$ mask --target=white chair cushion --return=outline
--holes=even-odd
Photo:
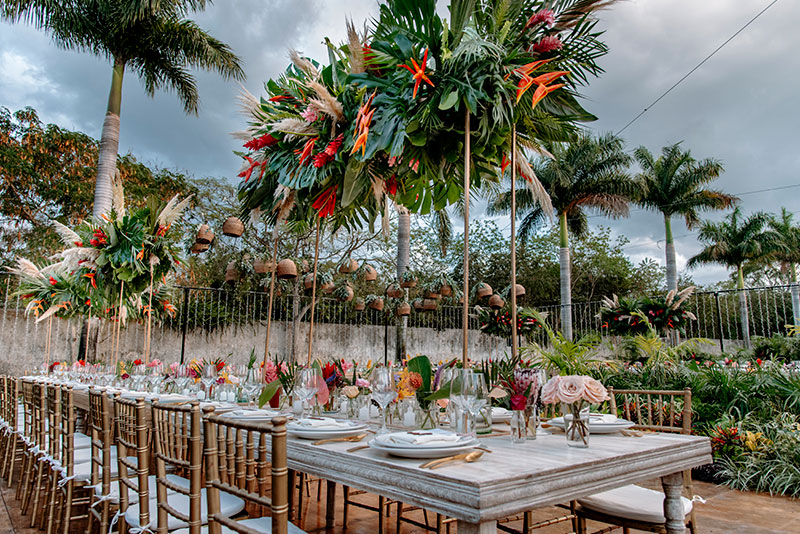
[[[224,515],[229,517],[235,515],[244,509],[244,500],[224,492],[220,492],[220,512]],[[167,501],[169,505],[178,511],[187,515],[189,514],[189,499],[187,495],[177,494],[168,495]],[[129,506],[125,514],[125,519],[128,525],[136,527],[139,523],[139,503]],[[146,526],[151,530],[155,531],[157,527],[157,503],[155,497],[149,501],[150,524]],[[207,499],[206,489],[201,489],[201,523],[206,525],[208,520]],[[167,527],[170,531],[186,527],[189,525],[173,516],[168,516],[168,523]]]
[[[246,526],[263,534],[272,534],[272,524],[270,516],[239,521],[241,525]],[[295,525],[290,522],[288,525],[288,534],[306,534],[305,532]],[[237,532],[228,528],[223,526],[221,529],[221,534],[238,534]],[[187,528],[172,532],[171,534],[190,534],[189,529]],[[201,534],[207,534],[208,530],[207,525],[201,528]]]
[[[109,497],[111,502],[115,504],[119,503],[119,491],[120,483],[116,482],[111,482]],[[165,477],[175,484],[189,489],[189,481],[185,478],[169,474]],[[155,475],[148,476],[148,494],[151,496],[156,496],[156,479]],[[128,494],[128,504],[133,504],[138,503],[139,497],[138,492],[126,487]],[[97,498],[102,498],[102,484],[95,485],[94,493]],[[174,491],[168,489],[168,495],[174,494]],[[132,481],[136,484],[136,477],[131,477]]]
[[[664,493],[634,485],[629,485],[596,494],[589,497],[578,499],[578,503],[584,507],[608,515],[627,519],[657,524],[664,524],[666,520],[663,512]],[[690,513],[693,505],[691,500],[681,497],[685,517]]]
[[[89,448],[91,447],[91,438],[87,435],[80,433],[75,432],[73,436],[73,445],[76,450],[80,449]]]
[[[80,482],[85,482],[91,480],[91,462],[85,462],[80,464],[76,463],[74,467],[74,471],[75,479]],[[119,465],[115,449],[112,453],[112,457],[110,462],[111,478],[118,478],[119,469],[118,468]],[[136,466],[138,462],[136,457],[130,457],[129,460]]]
[[[92,448],[74,449],[73,455],[74,463],[76,464],[90,462],[92,458]],[[115,464],[117,461],[117,450],[113,447],[110,451],[111,455],[110,462]],[[103,454],[99,451],[97,452],[99,458]]]

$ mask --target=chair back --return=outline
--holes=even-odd
[[[635,429],[662,432],[669,432],[685,434],[692,434],[692,397],[690,387],[683,390],[619,390],[609,387],[610,405],[610,412],[636,423]]]
[[[250,517],[260,516],[268,508],[272,523],[271,534],[286,534],[288,530],[288,473],[286,443],[286,417],[274,417],[270,423],[260,422],[232,421],[213,414],[213,407],[207,407],[206,411],[204,436],[207,485],[208,523],[209,534],[221,534],[223,527],[242,534],[249,534],[253,531],[220,513],[220,491],[242,498],[249,504],[248,513]],[[271,497],[266,496],[271,490]]]
[[[34,408],[34,397],[35,383],[29,380],[22,380],[22,387],[23,409],[23,437],[29,444],[34,442]]]
[[[44,388],[46,400],[45,406],[47,441],[47,452],[52,459],[62,462],[61,433],[61,387],[57,384],[46,384],[42,386]]]
[[[139,525],[134,525],[135,528],[149,525],[151,521],[149,486],[148,480],[149,472],[149,444],[145,402],[143,398],[131,399],[125,399],[116,395],[114,399],[114,419],[116,430],[119,494],[119,513],[124,514],[129,507],[128,489],[138,494],[139,517]],[[129,472],[135,472],[135,477],[129,477]],[[136,457],[136,462],[131,461],[131,457]]]
[[[74,398],[72,386],[59,386],[60,405],[59,403],[60,414],[58,418],[60,426],[60,443],[61,461],[65,476],[70,480],[74,473],[74,446],[75,424],[76,417],[74,405]]]
[[[45,385],[41,383],[33,383],[31,394],[31,441],[43,450],[45,446],[47,432],[45,408],[46,401],[45,392]]]
[[[152,408],[152,416],[158,514],[157,533],[167,534],[169,515],[189,524],[189,534],[200,534],[202,523],[201,503],[203,448],[201,412],[199,402],[193,401],[187,405],[163,404],[154,401]],[[175,509],[168,501],[168,491],[186,496],[189,502],[188,515]],[[167,479],[168,466],[174,472],[189,479],[189,488]]]
[[[105,391],[93,387],[89,388],[89,407],[87,421],[88,434],[91,440],[91,486],[101,485],[101,495],[109,495],[111,491],[111,444],[113,439],[112,430],[112,413],[111,399]],[[103,500],[103,506],[99,512],[96,507],[90,507],[90,511],[98,520],[103,521],[102,515],[107,515],[108,502]]]
[[[19,380],[15,377],[8,376],[4,378],[4,393],[3,404],[5,412],[4,419],[7,423],[12,431],[18,430],[19,396]]]

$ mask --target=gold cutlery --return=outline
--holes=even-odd
[[[468,453],[464,453],[434,460],[425,463],[419,466],[422,469],[426,468],[433,469],[449,462],[462,460],[468,463],[475,462],[483,455],[483,451],[479,450],[475,450]]]
[[[321,445],[330,443],[343,442],[356,442],[360,441],[367,436],[366,432],[358,435],[343,437],[331,438],[319,440],[312,442],[312,445]]]
[[[621,430],[620,432],[623,436],[630,437],[643,437],[643,432],[635,430]]]
[[[369,445],[360,445],[346,450],[346,452],[350,453],[369,448]]]

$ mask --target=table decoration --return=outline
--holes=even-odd
[[[379,433],[382,434],[388,433],[387,426],[388,407],[397,396],[397,392],[395,386],[393,372],[391,368],[383,367],[378,367],[373,370],[371,377],[372,387],[371,396],[372,400],[376,402],[381,409],[382,413],[382,425]]]
[[[419,430],[400,432],[396,432],[378,435],[368,443],[370,447],[394,456],[410,458],[441,458],[465,452],[473,449],[479,444],[474,437],[461,435],[442,429],[434,429],[430,430]]]
[[[424,355],[419,355],[408,361],[406,370],[401,373],[400,391],[411,391],[415,397],[420,410],[420,417],[416,425],[423,429],[431,429],[439,426],[439,406],[427,397],[431,396],[434,375],[430,359]]]
[[[365,424],[359,421],[339,420],[327,417],[310,417],[291,422],[287,425],[287,430],[290,434],[299,438],[319,440],[320,439],[328,439],[352,436],[360,434],[364,432],[366,428]]]
[[[529,439],[536,439],[536,431],[539,421],[538,408],[542,386],[545,380],[544,369],[517,367],[510,369],[506,367],[500,370],[500,385],[508,393],[511,411],[509,424],[511,428],[511,440],[515,443],[521,443]]]
[[[600,382],[589,376],[577,375],[570,375],[566,376],[556,376],[550,379],[542,389],[542,401],[546,404],[561,403],[563,416],[565,433],[568,445],[577,448],[587,448],[589,444],[589,405],[601,403],[609,398],[607,390]]]

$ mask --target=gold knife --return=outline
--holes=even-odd
[[[360,441],[368,435],[366,433],[362,433],[354,436],[341,437],[335,438],[331,438],[319,440],[312,442],[312,445],[321,445],[329,443],[342,442],[356,442]]]

